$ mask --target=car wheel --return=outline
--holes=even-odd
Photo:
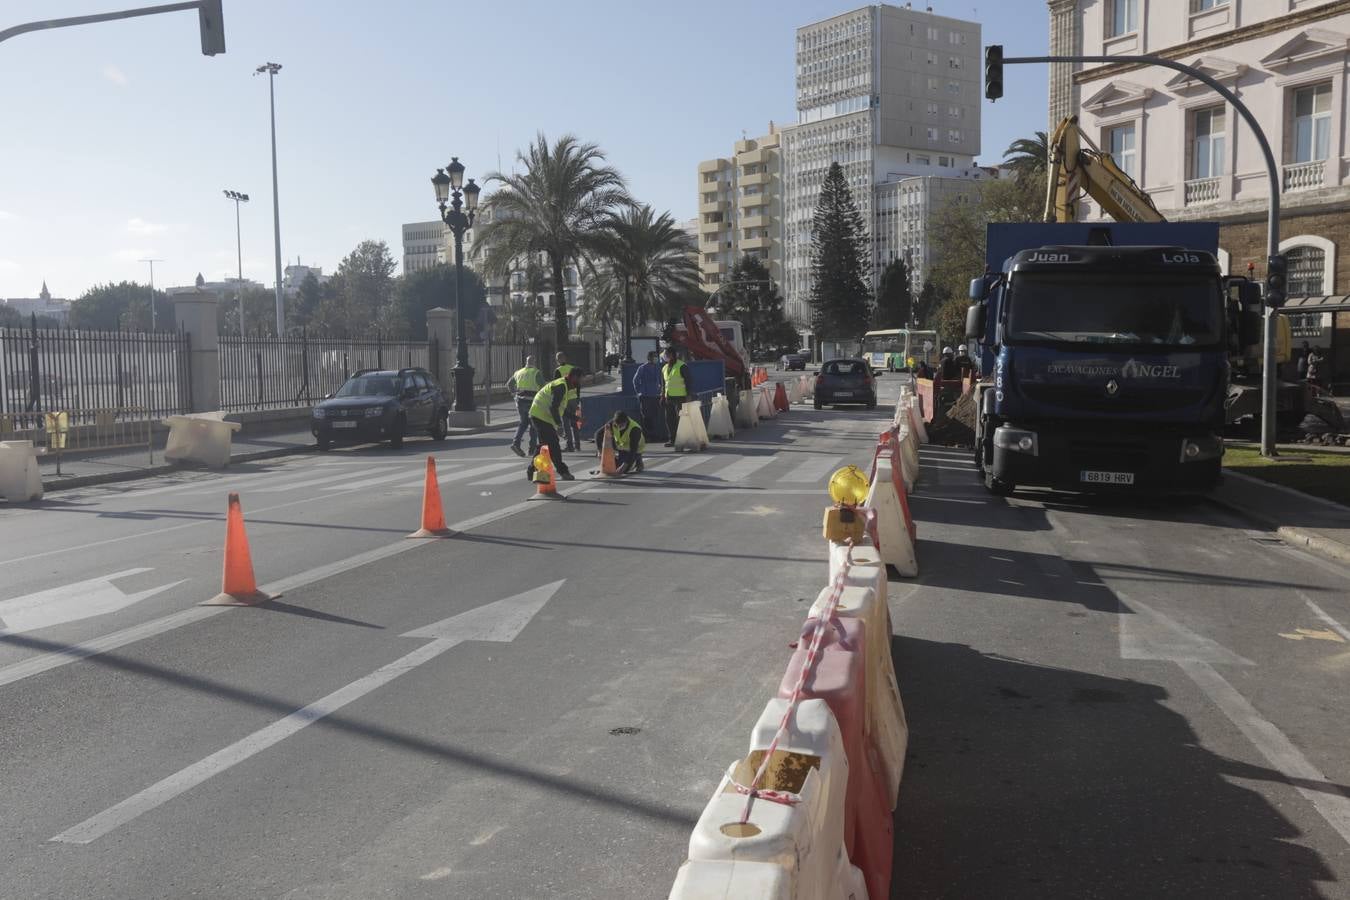
[[[815,410],[822,410],[823,406],[821,399],[817,397],[813,399],[813,405]]]
[[[447,423],[448,411],[442,409],[437,411],[433,419],[429,432],[432,439],[436,441],[443,441],[447,438],[448,428]]]
[[[332,441],[326,438],[320,437],[316,439],[317,449],[321,452],[328,452],[332,446]]]
[[[390,447],[396,449],[402,447],[406,428],[406,419],[400,415],[396,420],[388,438]]]
[[[866,407],[867,409],[872,410],[876,408],[877,402],[875,398],[868,400]]]

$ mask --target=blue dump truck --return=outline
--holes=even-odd
[[[988,225],[987,273],[972,282],[966,333],[981,344],[981,379],[976,394],[975,458],[989,490],[1003,496],[1023,485],[1086,491],[1203,492],[1219,481],[1231,356],[1260,338],[1259,296],[1245,279],[1224,279],[1215,257],[1219,227],[1206,223]]]

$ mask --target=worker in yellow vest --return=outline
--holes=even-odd
[[[535,365],[535,356],[527,355],[523,366],[508,379],[507,388],[513,394],[518,413],[519,423],[514,439],[510,445],[513,452],[522,457],[526,455],[520,444],[527,431],[530,437],[529,456],[537,454],[539,444],[537,434],[532,423],[530,411],[533,400],[542,383],[542,373]]]
[[[577,372],[573,370],[563,377],[558,378],[544,385],[535,395],[530,408],[530,416],[540,444],[548,448],[559,478],[566,480],[575,480],[562,458],[563,451],[560,445],[559,434],[568,391],[577,385]],[[532,463],[526,474],[532,479],[534,472]]]
[[[612,435],[615,449],[615,461],[621,473],[640,472],[644,470],[643,454],[646,448],[646,440],[642,426],[629,417],[627,413],[621,410],[615,412],[611,420],[599,429],[595,434],[597,450],[602,452],[606,430]]]
[[[668,447],[673,447],[677,430],[679,410],[690,398],[691,377],[687,364],[678,358],[673,347],[668,347],[665,352],[665,363],[662,367],[663,388],[662,395],[668,439],[664,444]]]
[[[568,393],[566,406],[563,413],[562,434],[566,442],[566,450],[570,452],[576,451],[581,446],[581,439],[577,422],[577,412],[580,398],[578,380]],[[573,373],[580,375],[580,370],[575,366],[568,363],[564,352],[560,351],[555,354],[556,367],[553,378],[564,378]]]

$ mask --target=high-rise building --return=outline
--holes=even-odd
[[[1052,53],[1078,42],[1084,55],[1154,54],[1196,67],[1237,93],[1261,126],[1275,157],[1280,193],[1281,251],[1288,259],[1289,314],[1296,339],[1330,351],[1330,362],[1337,381],[1350,380],[1350,239],[1350,92],[1346,91],[1345,68],[1350,59],[1350,5],[1340,0],[1201,0],[1163,5],[1136,0],[1050,0]],[[1218,92],[1188,75],[1160,67],[1122,62],[1073,66],[1067,114],[1077,113],[1084,132],[1149,194],[1166,219],[1219,222],[1219,260],[1231,274],[1245,274],[1250,262],[1258,279],[1264,277],[1270,177],[1256,136]],[[1085,219],[1101,218],[1099,205],[1084,200],[1080,212]]]
[[[973,194],[982,182],[998,177],[996,169],[974,166],[957,177],[930,175],[900,177],[877,184],[873,189],[874,216],[873,245],[879,271],[896,258],[903,260],[908,271],[911,290],[916,296],[929,277],[940,250],[930,239],[929,230],[935,215],[946,205]]]
[[[877,191],[890,202],[896,181],[917,176],[968,177],[980,148],[981,34],[980,24],[889,5],[872,5],[802,27],[796,31],[796,101],[799,123],[782,130],[782,270],[788,316],[801,324],[809,319],[811,224],[824,176],[833,162],[840,163],[866,226],[873,281],[889,260],[878,248],[892,248],[896,242],[876,240]]]
[[[715,291],[741,257],[747,255],[757,257],[765,263],[774,281],[782,281],[781,226],[781,166],[779,132],[771,121],[767,136],[735,142],[733,156],[701,162],[698,167],[699,213],[698,238],[701,284],[705,290]]]
[[[404,275],[433,267],[438,264],[444,264],[450,261],[448,248],[453,240],[446,225],[441,220],[427,222],[407,223],[402,225],[403,262],[402,269]]]

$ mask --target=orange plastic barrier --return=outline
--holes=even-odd
[[[790,408],[790,403],[783,382],[778,382],[776,385],[773,402],[774,408],[781,412],[787,412]]]
[[[839,725],[849,766],[845,806],[845,844],[850,860],[864,873],[870,897],[888,897],[893,853],[893,825],[890,801],[883,786],[887,781],[881,761],[866,735],[866,624],[859,618],[842,618],[828,624],[826,639],[804,697],[826,700]],[[807,659],[807,639],[802,638],[780,683],[779,698],[790,697]],[[803,634],[809,635],[816,627],[816,619],[807,619]]]

